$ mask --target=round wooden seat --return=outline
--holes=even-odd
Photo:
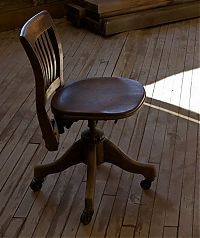
[[[96,120],[105,119],[118,119],[127,117],[133,114],[142,104],[145,98],[145,91],[142,85],[138,81],[125,78],[107,77],[102,78],[90,78],[83,80],[77,81],[65,86],[57,91],[55,95],[53,96],[51,104],[53,113],[58,116],[76,119],[92,119]]]

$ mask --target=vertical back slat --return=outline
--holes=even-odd
[[[43,35],[42,35],[38,38],[38,42],[40,47],[41,55],[43,60],[46,73],[47,77],[47,88],[50,84],[50,70],[48,60],[48,58],[45,45],[43,39]]]
[[[39,36],[35,43],[35,52],[41,67],[45,81],[45,89],[47,90],[48,88],[51,84],[57,77],[57,68],[59,65],[59,63],[57,63],[56,55],[55,51],[58,51],[58,47],[57,49],[53,47],[51,38],[50,37],[48,31],[45,31],[44,33]]]
[[[52,80],[53,80],[57,77],[56,72],[56,70],[57,66],[55,53],[53,48],[52,43],[49,36],[48,32],[45,32],[45,35],[49,49],[49,51],[51,56],[52,62],[51,60],[52,64],[52,71],[53,75]]]
[[[47,79],[48,81],[47,77],[47,74],[44,61],[43,60],[42,54],[39,43],[37,40],[35,43],[35,48],[34,46],[35,53],[39,62],[43,75],[44,85],[45,83],[45,88],[46,90]]]
[[[60,78],[61,76],[61,80],[63,80],[61,75],[59,74],[62,73],[63,69],[60,64],[61,64],[61,61],[60,61],[62,57],[63,57],[62,52],[59,51],[58,45],[57,38],[55,34],[55,30],[54,32],[53,28],[49,28],[48,31],[48,35],[50,40],[51,38],[51,46],[52,46],[55,59],[56,64],[55,65],[55,74],[56,76],[54,77],[58,77],[58,74]],[[60,45],[60,42],[59,43]]]
[[[42,48],[44,48],[47,67],[49,72],[49,83],[50,85],[53,81],[53,64],[51,55],[49,45],[46,38],[46,34],[48,34],[46,30],[41,36],[41,37],[43,44],[44,47]]]

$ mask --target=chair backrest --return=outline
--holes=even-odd
[[[52,19],[50,15],[47,11],[42,11],[36,15],[26,22],[21,30],[20,36],[20,40],[24,48],[32,66],[34,72],[36,89],[36,109],[39,122],[45,144],[48,150],[54,151],[58,149],[59,134],[56,129],[55,124],[49,118],[46,108],[46,103],[48,98],[59,88],[63,86],[63,55],[61,43],[58,36]]]

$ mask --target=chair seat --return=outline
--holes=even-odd
[[[127,117],[133,114],[142,104],[145,98],[145,91],[142,85],[138,81],[125,78],[107,77],[101,78],[90,78],[74,82],[59,89],[53,97],[51,103],[52,108],[52,112],[56,115],[60,117],[76,119],[107,120],[119,119]]]

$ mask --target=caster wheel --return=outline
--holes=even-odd
[[[42,182],[43,184],[44,180],[43,178],[38,178],[34,177],[30,185],[30,188],[35,192],[40,191],[42,187]]]
[[[140,187],[141,185],[142,189],[146,190],[150,189],[152,181],[154,180],[152,179],[146,178],[140,182]]]
[[[80,218],[80,220],[84,225],[88,225],[90,222],[92,218],[92,216],[94,212],[92,211],[86,211],[84,210]]]

